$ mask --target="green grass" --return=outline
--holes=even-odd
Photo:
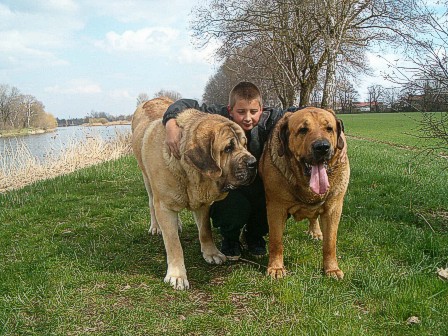
[[[436,143],[433,139],[423,139],[422,134],[418,131],[421,127],[420,122],[422,119],[422,113],[366,113],[364,114],[342,114],[338,115],[344,122],[346,133],[350,136],[354,136],[401,146],[409,146],[419,148],[425,148]],[[431,113],[435,116],[435,120],[439,120],[441,112]]]
[[[182,238],[191,291],[178,292],[162,282],[167,268],[162,238],[147,235],[149,212],[143,181],[134,158],[130,156],[78,171],[69,175],[36,183],[23,189],[0,195],[0,334],[5,335],[348,335],[446,335],[448,331],[448,283],[438,278],[435,270],[448,267],[448,173],[444,159],[414,160],[418,152],[349,137],[349,152],[352,174],[339,230],[338,253],[341,269],[346,273],[343,281],[337,281],[323,276],[321,243],[308,238],[305,233],[306,224],[288,221],[285,238],[285,263],[289,272],[287,277],[277,282],[265,276],[267,258],[218,266],[208,265],[201,256],[196,227],[190,214],[183,212],[184,228]],[[409,325],[405,322],[412,316],[417,316],[422,323]],[[354,130],[347,119],[346,126]]]

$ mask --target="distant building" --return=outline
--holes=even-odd
[[[353,102],[353,107],[356,111],[363,112],[370,112],[370,103],[368,102]]]
[[[373,102],[353,102],[353,107],[355,111],[360,112],[384,112],[385,110],[385,104],[382,102],[377,102],[371,101]]]

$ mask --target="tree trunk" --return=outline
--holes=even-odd
[[[321,108],[331,108],[334,99],[335,91],[335,73],[336,53],[334,49],[333,50],[329,50],[328,55],[328,60],[327,64],[326,75],[321,104]]]
[[[311,92],[314,85],[309,85],[309,84],[307,85],[303,85],[301,86],[300,95],[299,107],[301,107],[308,106],[310,103]]]
[[[333,16],[336,11],[336,5],[335,1],[330,0],[327,4],[327,16],[328,14],[326,31],[324,34],[324,38],[328,55],[327,60],[326,76],[323,90],[323,94],[321,104],[321,108],[331,108],[333,104],[334,100],[335,92],[335,83],[336,61],[337,52],[339,48],[339,44],[336,37],[336,33],[335,20]]]

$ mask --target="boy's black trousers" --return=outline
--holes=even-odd
[[[247,236],[250,238],[262,237],[268,233],[268,225],[267,218],[265,194],[262,181],[258,174],[250,185],[241,187],[230,191],[228,195],[225,199],[213,203],[210,209],[210,216],[212,220],[213,226],[219,228],[222,236],[227,239],[232,240],[238,240],[242,228],[246,224]]]

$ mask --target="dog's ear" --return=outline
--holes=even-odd
[[[289,132],[288,123],[289,117],[292,113],[288,112],[281,118],[278,125],[279,129],[278,136],[279,142],[278,155],[281,157],[285,155],[285,152],[286,154],[288,150]]]
[[[214,137],[211,133],[209,137],[196,137],[195,145],[185,151],[184,157],[186,162],[191,165],[205,175],[212,179],[218,179],[222,174],[222,170],[214,156],[213,151]]]
[[[342,120],[336,118],[337,126],[337,148],[339,149],[343,149],[345,144],[343,138],[342,140],[341,133],[343,132],[344,128]]]

